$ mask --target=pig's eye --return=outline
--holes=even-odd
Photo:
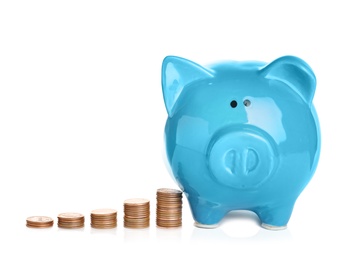
[[[237,101],[233,100],[234,101],[231,101],[230,105],[233,109],[234,108],[237,106]]]
[[[251,105],[251,101],[247,99],[245,100],[244,100],[243,104],[245,105],[243,106],[249,107]]]

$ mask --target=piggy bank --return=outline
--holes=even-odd
[[[274,230],[285,229],[292,213],[295,202],[314,174],[319,159],[320,147],[320,134],[318,118],[313,103],[316,84],[315,74],[305,61],[293,56],[286,56],[279,58],[268,64],[255,61],[229,61],[219,62],[209,66],[202,66],[186,59],[174,56],[167,56],[162,63],[162,91],[168,116],[165,127],[165,145],[170,174],[187,198],[196,226],[204,228],[216,228],[230,210],[249,210],[255,212],[264,228]]]

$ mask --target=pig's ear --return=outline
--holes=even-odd
[[[312,70],[307,63],[300,59],[296,57],[292,56],[284,56],[272,62],[264,67],[261,71],[265,78],[282,81],[289,86],[294,90],[309,104],[311,104],[315,92],[316,84],[316,79],[314,74]]]
[[[172,56],[168,56],[163,60],[162,67],[162,87],[163,95],[167,112],[170,118],[173,115],[174,111],[175,104],[179,97],[182,91],[185,86],[193,81],[203,79],[212,76],[211,72],[205,68],[191,61],[178,57]]]

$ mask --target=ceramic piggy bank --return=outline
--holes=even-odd
[[[305,61],[293,56],[284,56],[270,63],[248,61],[244,62],[227,61],[205,67],[183,58],[168,55],[164,60],[162,66],[162,90],[168,117],[165,128],[166,153],[172,176],[184,193],[188,201],[196,226],[207,228],[216,227],[230,210],[249,210],[255,212],[260,219],[264,228],[276,230],[285,228],[291,216],[295,202],[314,174],[318,162],[320,150],[320,133],[318,120],[313,103],[316,84],[314,73]]]

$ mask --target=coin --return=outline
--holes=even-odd
[[[52,227],[53,225],[53,220],[51,217],[43,216],[31,216],[26,219],[26,225],[27,227],[38,228],[43,228]]]
[[[167,197],[182,197],[182,193],[183,194],[181,190],[170,188],[160,188],[158,189],[157,190],[157,195]]]
[[[131,198],[133,199],[128,199],[124,201],[124,205],[129,206],[136,206],[145,205],[149,205],[149,201],[148,199],[140,198]]]
[[[66,212],[68,213],[62,213],[58,215],[58,218],[63,220],[76,221],[80,219],[82,219],[85,217],[82,214],[78,213],[70,212]]]
[[[109,229],[114,228],[118,225],[116,224],[95,224],[91,223],[91,227],[97,229]]]
[[[108,216],[113,215],[113,216],[117,214],[117,211],[115,209],[111,209],[106,208],[102,209],[96,209],[91,211],[91,215],[98,216]]]
[[[156,223],[158,227],[162,227],[169,228],[178,227],[182,225],[182,192],[179,190],[168,188],[161,188],[157,190],[157,194],[156,192],[157,197],[156,212]]]
[[[148,199],[140,198],[131,198],[133,199],[128,199],[124,201],[124,227],[131,228],[144,228],[149,227],[150,221],[150,202]]]
[[[80,228],[84,227],[84,221],[85,223],[84,215],[80,214],[81,213],[69,212],[65,212],[67,213],[62,213],[58,215],[58,227],[63,228]]]
[[[91,213],[91,227],[93,228],[106,229],[111,228],[115,228],[117,225],[117,211],[114,209],[110,209],[106,208],[104,209],[100,209],[92,210]]]
[[[75,224],[71,225],[71,224],[58,223],[58,227],[61,228],[72,229],[83,228],[84,226],[84,222],[83,224],[79,224],[73,225]]]

